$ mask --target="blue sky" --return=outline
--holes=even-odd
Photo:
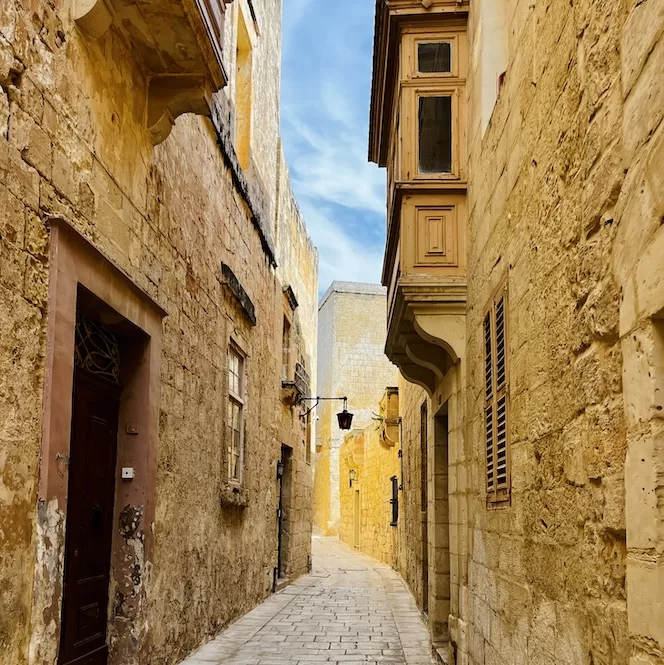
[[[385,231],[385,172],[366,162],[372,51],[374,0],[283,0],[282,135],[295,194],[313,239],[320,251],[320,290],[325,291],[332,280],[379,282]]]

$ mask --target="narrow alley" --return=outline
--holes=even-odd
[[[429,647],[429,636],[413,599],[398,575],[388,566],[350,549],[333,538],[313,537],[313,571],[279,593],[272,596],[186,660],[180,665],[280,665],[284,664],[311,665],[322,663],[358,663],[406,665],[432,665]]]

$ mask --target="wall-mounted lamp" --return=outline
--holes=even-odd
[[[306,418],[313,409],[317,406],[320,401],[344,401],[344,406],[343,410],[337,414],[339,428],[344,431],[351,430],[354,414],[347,410],[347,405],[348,397],[333,397],[329,398],[323,397],[303,397],[298,399],[298,402],[314,401],[314,405],[301,417]]]
[[[353,483],[356,479],[356,472],[354,469],[350,469],[349,472],[349,485],[351,489],[353,485]]]
[[[277,464],[277,479],[279,479],[283,478],[284,472],[284,465],[282,461],[278,461]]]

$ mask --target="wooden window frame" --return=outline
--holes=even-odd
[[[440,82],[429,81],[405,85],[402,92],[404,115],[400,139],[403,152],[400,160],[403,180],[410,182],[443,181],[459,182],[465,180],[465,174],[461,166],[466,161],[465,142],[466,110],[465,93],[465,85],[457,85],[447,79]],[[450,172],[419,173],[419,99],[425,97],[451,97],[452,115],[452,163]]]
[[[467,27],[465,19],[453,19],[433,25],[427,24],[426,30],[419,27],[405,27],[402,33],[403,54],[400,70],[402,81],[412,80],[449,79],[459,79],[465,83],[468,69],[468,56]],[[445,42],[451,44],[452,72],[419,72],[418,45],[422,43],[438,43]]]
[[[395,137],[401,149],[401,154],[395,167],[399,182],[465,182],[467,157],[466,142],[467,113],[466,106],[466,87],[468,67],[466,19],[455,19],[429,26],[424,31],[421,27],[409,26],[402,30],[402,55],[400,63],[400,91],[401,121]],[[452,97],[452,163],[450,172],[419,173],[419,97],[435,97],[439,96]],[[419,73],[417,51],[419,43],[433,43],[446,42],[451,44],[452,72]]]
[[[489,300],[482,319],[482,331],[484,379],[483,386],[484,397],[483,422],[485,457],[485,482],[487,507],[507,506],[511,504],[511,457],[509,423],[510,403],[509,380],[509,339],[508,314],[509,306],[507,278],[504,278]],[[500,474],[498,463],[504,448],[504,473]],[[502,344],[500,340],[500,316],[502,302]],[[503,431],[503,444],[500,443],[500,431]],[[501,348],[503,353],[502,363],[499,362]],[[503,380],[499,380],[502,371]]]
[[[226,481],[233,485],[241,485],[244,477],[245,419],[246,401],[245,397],[246,389],[246,367],[247,357],[237,344],[231,342],[228,347],[227,360],[228,406],[239,406],[240,439],[237,453],[238,461],[238,472],[237,477],[232,476],[233,460],[235,456],[233,440],[233,426],[232,421],[227,423],[226,432],[227,439],[226,454]],[[230,380],[231,368],[231,359],[234,355],[239,360],[238,377],[238,392],[232,389]]]

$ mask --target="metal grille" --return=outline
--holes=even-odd
[[[102,377],[119,385],[120,381],[120,357],[118,339],[100,324],[84,315],[78,314],[75,332],[75,363],[76,367],[83,369],[92,374]]]

